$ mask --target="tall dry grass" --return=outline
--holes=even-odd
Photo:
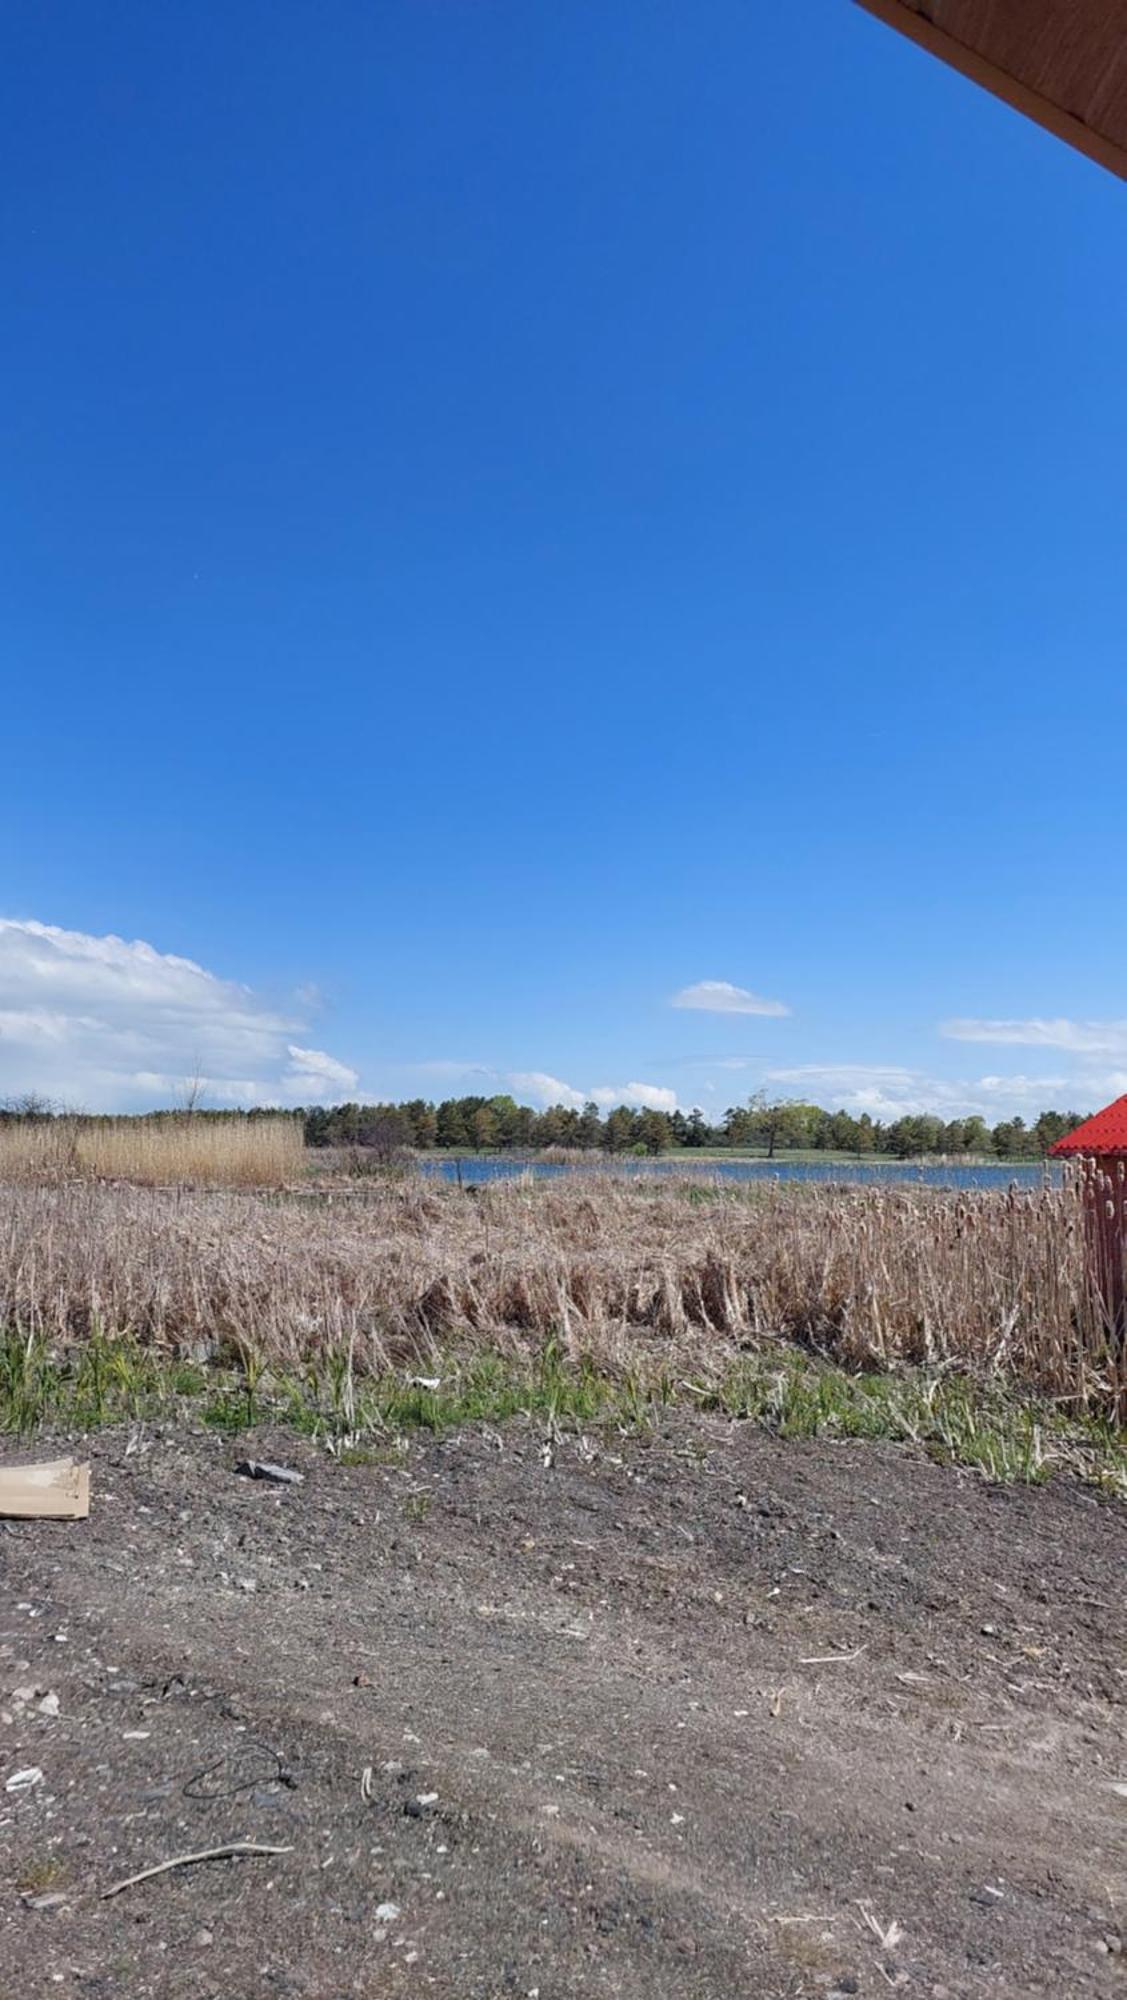
[[[711,1184],[585,1178],[573,1183],[508,1182],[468,1193],[411,1181],[301,1197],[176,1192],[81,1183],[0,1187],[0,1322],[65,1345],[101,1327],[202,1357],[248,1356],[287,1370],[345,1354],[357,1373],[426,1360],[453,1347],[529,1351],[552,1339],[571,1357],[590,1356],[600,1367],[719,1374],[741,1345],[787,1335],[856,1365],[945,1364],[1017,1380],[1083,1409],[1113,1411],[1125,1387],[1122,1356],[1112,1353],[1090,1283],[1078,1200],[1069,1189],[960,1195],[907,1189],[768,1186],[734,1193]]]
[[[298,1121],[285,1118],[219,1121],[172,1113],[165,1117],[108,1119],[57,1118],[0,1122],[0,1182],[64,1182],[76,1177],[129,1182],[155,1186],[277,1186],[298,1180],[304,1168],[303,1136]]]

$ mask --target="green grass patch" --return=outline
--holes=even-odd
[[[1103,1422],[1069,1414],[1048,1402],[953,1371],[852,1372],[793,1346],[766,1342],[714,1379],[695,1381],[654,1372],[616,1376],[587,1360],[569,1361],[553,1341],[528,1360],[493,1353],[446,1356],[427,1379],[398,1373],[355,1379],[337,1358],[294,1376],[275,1373],[249,1352],[241,1367],[203,1367],[169,1358],[131,1337],[96,1329],[87,1340],[56,1354],[35,1338],[11,1330],[0,1342],[0,1431],[27,1437],[41,1428],[78,1433],[130,1422],[187,1421],[234,1435],[263,1423],[277,1424],[326,1445],[343,1464],[396,1463],[410,1432],[441,1434],[468,1424],[498,1425],[522,1416],[552,1433],[605,1425],[634,1433],[654,1427],[664,1408],[688,1406],[756,1424],[784,1439],[879,1440],[914,1446],[940,1462],[975,1468],[992,1481],[1042,1483],[1062,1468],[1127,1499],[1127,1434]]]
[[[1064,1414],[1050,1403],[953,1372],[855,1372],[813,1360],[800,1350],[779,1350],[774,1361],[762,1352],[737,1366],[714,1386],[696,1386],[691,1390],[702,1407],[717,1409],[734,1418],[755,1421],[783,1437],[885,1440],[918,1446],[939,1462],[975,1467],[995,1482],[1041,1483],[1063,1466],[1127,1496],[1127,1435],[1099,1421]]]

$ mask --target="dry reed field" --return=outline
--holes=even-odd
[[[96,1333],[127,1336],[171,1354],[290,1370],[346,1359],[350,1377],[427,1364],[439,1355],[495,1353],[528,1360],[551,1342],[565,1360],[652,1377],[657,1370],[714,1381],[740,1351],[785,1335],[855,1368],[923,1364],[1018,1383],[1063,1401],[1071,1412],[1113,1413],[1123,1389],[1122,1358],[1111,1353],[1087,1274],[1079,1201],[1070,1189],[959,1194],[892,1188],[762,1186],[734,1191],[709,1182],[606,1177],[549,1183],[525,1179],[466,1192],[411,1180],[372,1182],[355,1191],[266,1195],[31,1181],[0,1188],[0,1324],[60,1349]]]
[[[61,1181],[79,1177],[129,1181],[145,1185],[262,1186],[278,1185],[301,1177],[305,1160],[302,1133],[296,1121],[282,1117],[219,1122],[173,1113],[165,1117],[88,1120],[68,1117],[0,1123],[0,1181]]]

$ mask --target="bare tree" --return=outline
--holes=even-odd
[[[196,1056],[192,1072],[176,1087],[173,1093],[177,1110],[186,1118],[190,1118],[201,1106],[206,1090],[206,1080],[202,1074],[200,1057]]]
[[[58,1115],[61,1107],[36,1091],[28,1091],[5,1099],[0,1105],[0,1115],[10,1119],[16,1119],[31,1123],[48,1120]]]

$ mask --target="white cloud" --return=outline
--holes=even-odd
[[[36,922],[0,918],[0,1097],[31,1090],[89,1111],[138,1109],[169,1101],[185,1079],[200,1076],[206,1101],[241,1103],[293,1103],[351,1095],[358,1082],[357,1073],[328,1053],[296,1043],[308,1019],[274,1010],[244,986],[218,977],[190,959],[160,952],[146,942],[94,936]]]
[[[597,1085],[583,1091],[545,1072],[507,1072],[502,1079],[506,1087],[519,1097],[529,1098],[542,1105],[561,1105],[578,1109],[591,1100],[604,1110],[623,1105],[672,1112],[679,1108],[675,1091],[662,1086],[637,1081],[618,1085]]]
[[[588,1100],[586,1094],[547,1073],[546,1072],[510,1072],[505,1074],[503,1080],[507,1088],[520,1099],[530,1099],[541,1105],[561,1105],[571,1108],[581,1108]]]
[[[621,1085],[596,1087],[590,1094],[593,1100],[603,1108],[612,1108],[623,1104],[637,1108],[651,1109],[671,1113],[678,1109],[678,1101],[674,1089],[636,1081]]]
[[[831,1109],[841,1109],[888,1122],[904,1116],[935,1115],[947,1120],[978,1114],[992,1124],[1015,1115],[1035,1115],[1047,1108],[1075,1108],[1090,1100],[1090,1086],[1062,1076],[989,1075],[969,1080],[940,1078],[906,1067],[893,1065],[813,1064],[765,1070],[763,1083],[769,1094],[797,1095]]]
[[[672,997],[670,1004],[676,1008],[724,1014],[738,1014],[780,1017],[789,1015],[790,1008],[781,1001],[764,998],[729,982],[720,980],[703,980],[683,988]]]
[[[287,1053],[290,1060],[284,1075],[284,1082],[288,1091],[300,1101],[306,1096],[319,1097],[354,1089],[358,1082],[358,1075],[355,1070],[323,1051],[287,1044]]]
[[[940,1033],[946,1038],[969,1042],[1017,1046],[1041,1046],[1087,1055],[1127,1056],[1127,1021],[1074,1021],[1064,1018],[1034,1018],[1022,1020],[988,1019],[952,1019],[941,1024]]]

